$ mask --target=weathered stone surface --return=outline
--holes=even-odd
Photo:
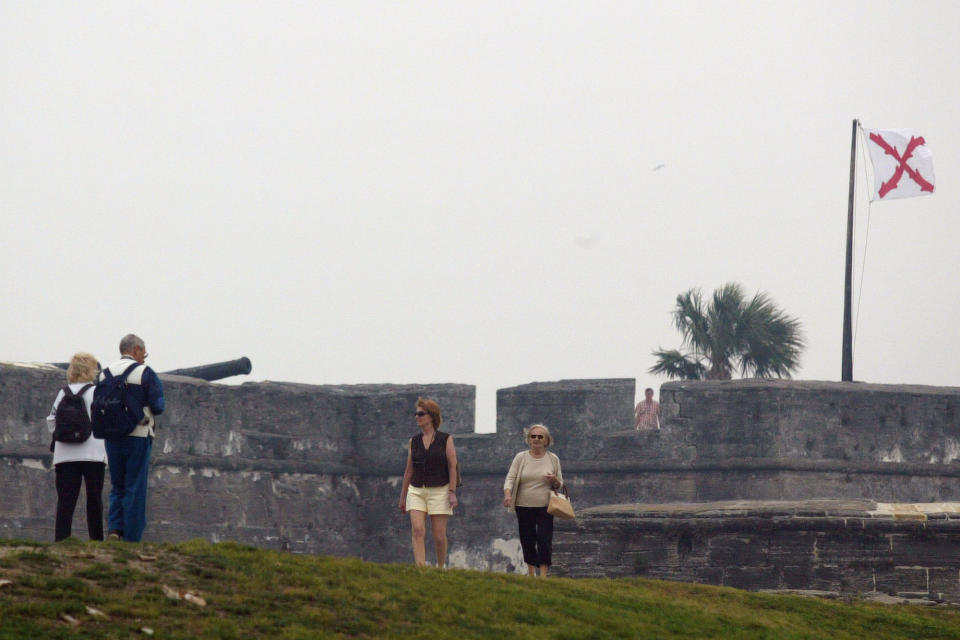
[[[911,557],[955,559],[948,547],[960,525],[960,507],[923,508],[915,503],[960,500],[960,389],[791,381],[676,382],[661,387],[662,430],[638,433],[632,429],[633,379],[539,382],[498,391],[497,434],[473,434],[474,390],[470,385],[309,385],[269,382],[227,386],[164,374],[168,403],[154,447],[147,540],[228,539],[301,552],[355,555],[381,561],[410,561],[409,521],[397,506],[407,439],[417,431],[410,416],[416,396],[435,397],[444,409],[444,429],[454,434],[465,480],[457,513],[450,523],[451,561],[458,565],[494,570],[522,569],[515,516],[501,506],[503,477],[514,454],[525,447],[521,429],[536,421],[549,425],[574,503],[593,529],[578,529],[575,540],[558,534],[558,558],[579,558],[565,570],[580,575],[619,575],[625,572],[705,582],[803,587],[804,580],[828,589],[875,591],[878,571],[884,584],[902,579],[915,589],[916,575],[903,569]],[[0,363],[0,535],[51,540],[55,499],[44,417],[64,375],[60,369]],[[929,593],[956,593],[950,566],[932,565],[928,570]],[[73,531],[85,533],[82,496]],[[912,503],[897,513],[882,506],[891,503]],[[937,530],[927,546],[916,532]],[[736,558],[756,564],[718,567]]]
[[[675,382],[662,385],[661,394],[665,428],[679,426],[692,435],[688,443],[712,457],[740,457],[861,462],[948,464],[960,458],[960,438],[957,409],[960,405],[960,389],[913,385],[876,385],[809,381],[758,380],[717,382]],[[683,418],[681,426],[670,417]],[[713,428],[696,428],[703,423]]]
[[[752,589],[815,589],[845,593],[877,592],[911,598],[960,601],[960,531],[955,522],[944,518],[899,521],[875,516],[877,504],[866,501],[821,499],[806,501],[731,501],[697,504],[608,505],[581,510],[576,521],[556,523],[555,572],[561,575],[578,576],[596,575],[595,567],[602,567],[605,576],[640,576],[705,582]],[[916,505],[929,513],[953,512],[952,505]],[[597,539],[599,544],[587,547],[574,544],[581,539]],[[618,564],[613,559],[620,553],[624,559]],[[906,510],[910,505],[891,505]]]

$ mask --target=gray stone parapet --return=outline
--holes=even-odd
[[[226,385],[163,374],[168,410],[161,416],[151,466],[146,540],[226,539],[299,552],[355,555],[374,561],[410,561],[409,519],[397,506],[408,440],[417,431],[411,414],[416,396],[436,398],[443,409],[445,430],[453,433],[465,481],[448,532],[453,565],[491,570],[523,571],[515,515],[502,507],[502,483],[513,455],[526,448],[521,431],[535,421],[549,425],[574,503],[593,527],[583,539],[597,546],[584,569],[559,560],[556,570],[611,575],[644,567],[673,567],[660,577],[740,584],[833,584],[845,579],[857,589],[912,591],[898,585],[917,586],[909,564],[875,565],[891,545],[890,535],[909,535],[917,526],[949,528],[953,516],[923,512],[924,520],[873,514],[833,511],[811,516],[785,512],[786,505],[823,497],[868,504],[960,501],[960,388],[795,381],[670,382],[661,387],[662,429],[633,432],[633,379],[570,380],[531,383],[497,391],[497,434],[474,434],[475,388],[467,384],[310,385],[275,381]],[[52,366],[0,363],[0,536],[52,541],[56,498],[45,418],[65,372]],[[696,503],[744,500],[778,502],[771,512],[755,505],[746,515],[722,517],[711,514],[651,516],[640,529],[628,510],[591,513],[608,504]],[[720,521],[735,528],[711,548],[716,555],[742,553],[748,564],[719,572],[705,561],[661,562],[689,546],[683,558],[696,558],[697,530],[724,536]],[[829,549],[844,549],[826,535],[848,535],[864,563],[874,562],[869,576],[822,561]],[[655,537],[679,527],[691,532],[667,549],[651,538],[624,546],[639,530]],[[939,565],[925,565],[928,593],[948,593]],[[736,547],[746,523],[772,539]],[[74,523],[74,535],[85,535],[83,496]],[[815,556],[821,564],[789,560]],[[773,564],[752,564],[759,553]]]
[[[791,501],[766,501],[744,500],[691,503],[606,505],[579,510],[576,521],[557,521],[554,548],[555,574],[577,577],[640,576],[730,586],[755,590],[800,590],[855,594],[881,593],[894,596],[960,602],[960,503],[879,503],[871,501],[814,499]]]

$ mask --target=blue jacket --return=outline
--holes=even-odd
[[[133,369],[127,379],[129,393],[134,398],[144,407],[144,417],[139,426],[129,435],[143,437],[153,435],[154,422],[153,417],[163,413],[165,406],[162,383],[156,373],[148,365],[140,365]],[[118,361],[106,367],[113,376],[120,376],[135,360],[131,357],[125,355]],[[102,381],[106,377],[102,372],[98,380]]]

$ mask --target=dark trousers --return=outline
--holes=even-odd
[[[140,542],[146,525],[146,507],[149,464],[152,448],[152,438],[146,437],[126,436],[119,439],[106,439],[105,445],[111,476],[111,490],[108,511],[108,522],[109,530],[122,532],[122,539],[129,542]]]
[[[103,512],[102,493],[105,475],[105,464],[101,462],[85,462],[77,461],[60,463],[55,466],[57,496],[58,494],[55,529],[55,540],[60,541],[71,535],[73,517],[82,482],[86,489],[86,514],[89,537],[92,540],[103,540]]]
[[[516,511],[519,527],[519,534],[524,560],[529,566],[551,565],[552,553],[553,516],[547,513],[547,507],[524,507],[516,506]]]

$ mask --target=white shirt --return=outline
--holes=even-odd
[[[106,463],[107,459],[103,440],[96,438],[91,434],[87,440],[81,443],[73,443],[55,442],[53,461],[54,465],[64,462],[99,462]],[[53,433],[55,426],[55,417],[56,411],[65,393],[60,389],[53,404],[50,414],[46,418],[49,432]],[[94,392],[94,388],[92,385],[83,395],[84,403],[89,418]],[[77,393],[87,383],[82,382],[68,384],[73,393]]]

